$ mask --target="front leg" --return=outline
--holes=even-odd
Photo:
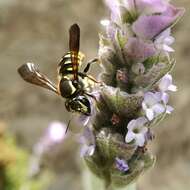
[[[85,77],[89,79],[95,83],[100,84],[102,87],[103,83],[104,82],[98,81],[93,77],[89,75],[85,74],[87,73],[78,72],[78,75],[82,77],[84,80]]]
[[[83,72],[86,73],[89,71],[91,64],[98,62],[100,60],[97,58],[95,58],[93,59],[87,63],[86,67],[84,68]]]

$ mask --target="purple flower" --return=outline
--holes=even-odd
[[[165,92],[169,91],[173,91],[173,92],[177,91],[177,87],[176,86],[172,84],[172,76],[170,74],[166,74],[160,81],[158,85],[158,88],[160,92],[160,96],[162,100],[165,104],[167,104],[169,100],[169,95]]]
[[[54,122],[50,123],[50,124],[47,130],[46,136],[50,138],[49,139],[53,142],[57,142],[61,141],[65,138],[66,126],[64,125],[60,122],[56,122],[58,121]]]
[[[134,61],[135,62],[142,62],[146,60],[148,58],[152,56],[156,53],[156,48],[155,50],[154,44],[150,43],[147,43],[142,40],[137,38],[131,37],[127,42],[127,43],[124,49],[126,53],[126,57]]]
[[[111,11],[111,20],[114,21],[119,21],[120,17],[120,15],[119,2],[116,0],[105,0],[106,5],[108,6]]]
[[[116,164],[116,168],[122,172],[127,172],[129,169],[129,167],[126,161],[117,157],[116,158],[115,160]]]
[[[163,12],[167,9],[168,3],[163,1],[164,0],[124,0],[120,1],[114,0],[105,0],[107,6],[110,8],[111,12],[111,16],[114,21],[118,20],[119,17],[120,19],[120,10],[121,8],[125,9],[131,13],[146,14],[162,13]]]
[[[150,40],[155,38],[156,37],[163,31],[175,24],[178,19],[183,15],[184,11],[184,9],[180,8],[176,8],[170,5],[169,5],[166,10],[166,11],[159,15],[142,15],[133,23],[132,28],[135,34],[140,38]]]
[[[125,142],[128,143],[132,142],[134,139],[134,142],[136,145],[141,147],[144,146],[147,130],[148,132],[148,128],[144,126],[146,122],[147,123],[148,122],[146,118],[144,117],[140,117],[140,118],[132,120],[129,122],[127,127],[128,129],[128,131],[125,138]]]
[[[156,93],[160,96],[161,99],[164,103],[166,107],[166,113],[171,114],[172,111],[174,110],[173,107],[172,107],[168,105],[167,104],[169,100],[169,96],[167,92],[170,91],[174,92],[177,91],[177,88],[174,84],[173,86],[172,80],[172,76],[170,74],[166,74],[160,81],[158,85],[158,88],[160,92]]]
[[[168,4],[166,1],[160,0],[136,0],[132,0],[136,2],[136,8],[138,13],[141,14],[150,14],[161,13],[165,11],[166,11]]]
[[[58,143],[61,143],[66,137],[66,133],[65,135],[66,129],[65,123],[64,125],[63,123],[56,121],[52,122],[51,122],[47,129],[45,133],[41,138],[39,142],[34,146],[34,152],[36,155],[40,155],[44,153],[45,151],[49,150],[50,147]]]
[[[143,102],[142,103],[142,107],[145,112],[146,116],[147,117],[149,121],[151,121],[157,116],[166,111],[166,109],[164,105],[160,103],[161,101],[160,93],[156,93],[149,92],[145,93]]]
[[[177,91],[177,87],[174,85],[173,86],[172,80],[172,76],[169,74],[167,74],[160,80],[159,85],[159,90],[162,92],[171,91],[176,92]]]
[[[67,137],[65,133],[66,131],[66,126],[64,123],[57,121],[55,121],[50,123],[45,133],[40,139],[38,143],[34,145],[33,150],[33,154],[30,161],[29,175],[32,177],[40,172],[40,166],[41,160],[44,154],[51,152],[57,145],[65,141],[62,141]]]
[[[156,38],[154,43],[156,48],[162,52],[174,52],[174,49],[169,46],[173,44],[175,40],[171,35],[171,29],[169,28],[163,32]]]
[[[166,112],[167,114],[171,114],[173,112],[174,108],[172,106],[166,105]]]

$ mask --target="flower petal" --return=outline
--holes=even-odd
[[[147,119],[144,117],[139,117],[141,118],[137,118],[136,121],[136,125],[141,126],[143,126],[146,122],[147,124]]]
[[[116,162],[116,166],[120,171],[125,172],[129,170],[129,167],[126,161],[117,157],[115,160]]]
[[[141,1],[136,1],[136,5],[139,13],[141,14],[145,13],[143,14],[149,14],[160,13],[164,12],[167,8],[167,3],[162,0],[139,0]]]
[[[155,104],[152,108],[152,109],[156,114],[157,115],[161,114],[161,113],[165,112],[165,107],[161,104]]]
[[[111,19],[114,21],[118,20],[119,17],[120,19],[120,17],[119,3],[118,2],[114,0],[115,1],[109,0],[105,0],[106,5],[108,6],[111,11]]]
[[[126,143],[130,143],[134,138],[135,140],[135,135],[132,131],[128,131],[127,136],[126,134],[125,141]]]
[[[177,90],[177,86],[176,86],[172,84],[172,86],[171,84],[168,88],[169,91],[176,92]]]
[[[127,126],[128,130],[132,131],[136,126],[136,120],[134,119],[130,121]]]
[[[144,135],[148,132],[148,128],[146,127],[142,127],[140,131],[140,134],[144,134]]]
[[[154,118],[154,113],[152,109],[147,109],[145,110],[146,114],[146,115],[149,121],[152,121]]]
[[[169,100],[169,95],[166,93],[162,93],[162,102],[163,100],[164,104],[167,104]]]
[[[168,74],[167,74],[160,80],[159,85],[159,90],[163,91],[164,92],[168,90],[168,88],[172,83],[172,76]]]
[[[136,134],[135,139],[136,141],[135,142],[137,146],[143,147],[145,142],[145,138],[144,134]]]
[[[166,112],[167,114],[171,114],[173,112],[174,108],[171,106],[167,105],[166,108]]]
[[[161,100],[158,98],[161,98],[157,96],[157,94],[150,92],[146,92],[148,93],[145,93],[144,97],[144,101],[142,102],[144,102],[149,106],[153,106],[155,104],[159,101]]]
[[[171,47],[165,44],[163,46],[163,50],[167,52],[174,52],[175,50]]]
[[[124,52],[126,52],[126,58],[127,58],[135,62],[142,62],[148,58],[152,56],[156,53],[156,48],[155,50],[154,44],[150,43],[147,43],[142,40],[137,38],[131,37],[127,42],[127,43],[124,48]]]
[[[92,156],[94,153],[95,149],[95,145],[89,145],[91,146],[83,145],[80,151],[80,155],[81,157],[88,156]]]
[[[159,15],[143,15],[138,18],[133,24],[132,28],[135,34],[139,37],[143,39],[152,39],[159,35],[162,31],[173,25],[176,21],[178,19],[183,15],[184,11],[184,9],[179,9],[172,7],[174,6],[169,6],[165,12],[163,14]]]

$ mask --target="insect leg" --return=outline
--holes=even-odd
[[[86,73],[89,71],[91,64],[98,62],[99,59],[97,58],[95,58],[93,59],[86,64],[88,65],[84,68],[83,72]]]
[[[104,84],[100,81],[98,81],[93,77],[92,76],[85,74],[87,73],[78,72],[78,75],[82,77],[83,78],[87,77],[89,79],[95,83],[103,85]]]

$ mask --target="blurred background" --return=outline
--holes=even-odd
[[[21,79],[17,73],[17,68],[22,64],[29,62],[33,62],[39,65],[41,71],[47,74],[52,81],[56,81],[56,67],[63,54],[68,51],[68,30],[71,24],[77,22],[81,28],[81,51],[86,54],[86,61],[93,58],[97,55],[98,45],[98,33],[103,29],[100,24],[100,20],[109,16],[108,12],[103,3],[103,0],[31,0],[0,0],[0,107],[0,190],[27,190],[26,177],[23,177],[27,170],[30,155],[34,145],[38,142],[48,125],[53,121],[68,122],[69,116],[65,108],[63,99],[47,91],[28,84]],[[175,49],[176,51],[174,55],[177,60],[177,63],[173,73],[175,81],[179,89],[177,93],[172,96],[171,104],[175,107],[175,112],[169,117],[155,130],[156,138],[151,148],[153,153],[157,156],[157,162],[155,167],[141,177],[138,183],[139,190],[185,190],[190,188],[190,97],[190,69],[189,65],[190,55],[190,40],[189,36],[190,28],[190,7],[189,0],[173,0],[174,5],[186,7],[186,14],[173,30],[174,37],[176,38]],[[56,176],[52,177],[51,174],[44,174],[44,178],[34,180],[33,190],[40,190],[83,189],[81,183],[82,178],[81,170],[82,166],[80,157],[78,153],[78,144],[72,137],[64,143],[62,153],[59,158],[51,157],[52,164],[49,167],[55,172]],[[96,76],[100,69],[97,65],[94,65],[91,73]]]

